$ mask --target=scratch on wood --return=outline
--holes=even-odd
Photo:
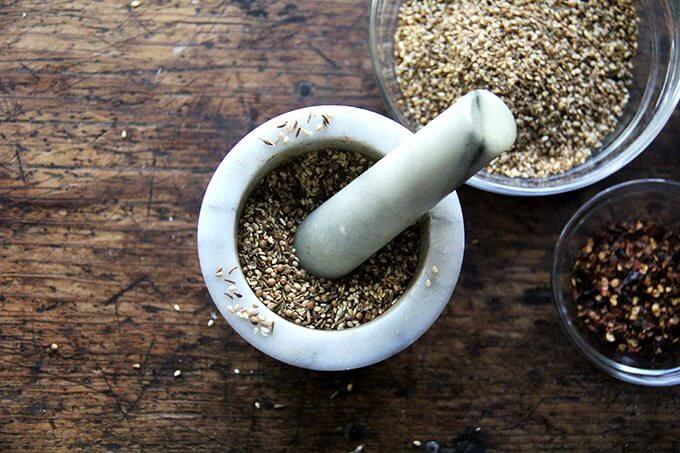
[[[152,171],[150,184],[148,193],[146,214],[147,222],[150,216],[151,206],[153,200],[156,171],[157,154],[155,149],[152,149]]]
[[[25,186],[28,186],[28,184],[26,176],[24,169],[23,163],[21,159],[21,152],[25,151],[26,149],[18,143],[15,143],[15,157],[17,161],[21,178]]]
[[[139,403],[146,393],[147,391],[157,380],[156,376],[154,371],[150,380],[145,384],[143,380],[144,375],[147,368],[148,360],[150,356],[152,350],[156,342],[156,337],[154,336],[151,341],[142,361],[140,369],[140,384],[141,388],[138,394],[132,402],[128,405],[127,409],[127,413],[132,413],[137,407]]]
[[[99,364],[97,368],[100,372],[109,390],[109,395],[113,398],[116,403],[118,409],[123,416],[127,417],[127,413],[123,407],[120,400],[120,396],[116,393],[106,375],[106,374]]]
[[[123,333],[122,332],[119,315],[119,300],[124,294],[133,289],[141,283],[148,280],[148,275],[143,274],[138,277],[132,282],[112,296],[105,301],[104,304],[106,306],[114,304],[114,308],[117,326],[119,334]]]
[[[335,69],[339,69],[339,65],[334,61],[322,52],[319,48],[312,46],[309,47],[318,55],[330,66]]]

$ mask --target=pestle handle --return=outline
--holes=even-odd
[[[402,144],[392,151],[306,217],[297,230],[295,242],[296,251],[303,268],[314,275],[330,278],[337,278],[349,273],[407,228],[415,223],[434,206],[501,153],[510,149],[516,138],[516,125],[513,115],[501,99],[486,90],[478,90],[467,94]]]

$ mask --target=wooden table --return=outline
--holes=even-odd
[[[380,365],[347,373],[314,373],[279,364],[246,345],[220,318],[211,329],[206,325],[214,308],[201,280],[196,251],[196,223],[202,194],[214,169],[229,149],[251,128],[276,114],[302,106],[334,102],[385,111],[372,76],[368,47],[368,1],[322,0],[291,3],[263,0],[201,1],[144,1],[135,9],[125,1],[5,1],[0,8],[0,449],[146,448],[275,449],[350,451],[363,444],[366,451],[412,449],[412,440],[434,440],[457,451],[524,449],[677,450],[680,446],[680,389],[646,389],[618,382],[593,368],[570,344],[560,328],[549,294],[548,270],[556,237],[569,216],[594,193],[619,181],[648,176],[679,177],[678,147],[680,119],[676,114],[652,147],[625,170],[593,187],[572,194],[540,199],[505,198],[467,188],[460,190],[468,238],[463,273],[451,303],[433,328],[408,350]]]

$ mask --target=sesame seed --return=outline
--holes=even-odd
[[[141,4],[142,3],[138,0],[133,0],[130,2],[130,6],[133,8],[136,8],[140,6]]]
[[[261,403],[259,401],[255,401],[254,403],[254,407],[257,409],[260,409],[261,407]]]
[[[423,443],[419,440],[413,440],[413,446],[418,447],[420,447],[422,444]]]
[[[182,373],[182,371],[178,369],[174,371],[173,376],[176,377],[180,377]]]
[[[137,363],[134,363],[132,366],[133,369],[139,369],[141,368],[141,364]]]
[[[127,132],[126,130],[122,130],[121,132],[121,136],[122,138],[126,138],[127,136]]]
[[[178,304],[173,304],[173,307],[174,311],[179,312],[181,308],[180,307]]]
[[[208,328],[209,327],[211,327],[215,324],[215,320],[211,319],[209,319],[207,323]]]
[[[428,278],[427,280],[426,278],[425,285],[428,289],[429,288],[432,286],[432,281]]]
[[[240,374],[241,373],[240,369],[236,368],[235,367],[233,371],[235,375],[236,374]]]
[[[438,266],[434,265],[432,267],[432,273],[434,274],[438,274],[439,272]]]
[[[53,352],[57,351],[59,347],[57,343],[52,343],[49,345],[49,349],[52,353]]]

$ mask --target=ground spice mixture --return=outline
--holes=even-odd
[[[617,348],[621,352],[646,355],[651,357],[669,355],[677,358],[680,351],[680,237],[670,230],[651,222],[633,221],[608,225],[596,236],[587,240],[575,262],[571,281],[577,308],[577,319],[586,328]]]
[[[418,228],[414,226],[406,230],[352,273],[344,278],[333,280],[311,276],[301,268],[294,249],[294,239],[297,226],[308,214],[371,166],[373,161],[358,152],[327,149],[305,154],[274,170],[264,177],[247,200],[239,224],[239,256],[246,279],[258,298],[277,314],[292,322],[314,329],[342,329],[357,326],[377,317],[390,308],[404,291],[415,272],[418,259],[419,245]]]
[[[474,89],[485,88],[500,96],[514,113],[519,128],[514,153],[505,153],[487,167],[489,172],[520,178],[546,177],[564,172],[584,162],[615,127],[629,98],[628,87],[632,80],[633,57],[637,47],[637,26],[639,21],[633,0],[552,0],[548,2],[532,0],[406,0],[400,9],[395,40],[396,77],[403,96],[398,102],[408,118],[417,124],[424,125],[448,107],[459,97]]]

